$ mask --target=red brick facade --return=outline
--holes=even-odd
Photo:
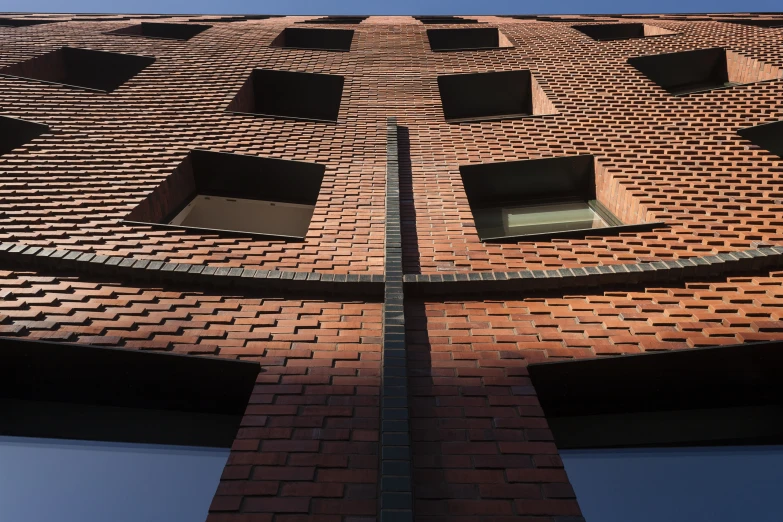
[[[174,277],[188,265],[323,275],[383,276],[386,272],[388,117],[399,125],[399,198],[403,270],[407,283],[415,276],[467,275],[641,264],[703,258],[715,261],[666,276],[675,265],[657,265],[660,279],[618,281],[620,285],[582,285],[571,270],[547,290],[498,296],[409,295],[406,287],[404,316],[415,520],[572,522],[582,518],[527,372],[527,364],[546,360],[599,357],[783,339],[783,252],[773,248],[783,244],[783,160],[737,135],[738,129],[783,120],[783,29],[726,23],[724,15],[692,17],[648,16],[623,21],[645,23],[645,38],[598,42],[572,28],[573,22],[479,16],[480,26],[498,27],[514,47],[491,50],[431,52],[424,24],[411,17],[371,17],[356,25],[318,25],[355,30],[349,53],[269,47],[282,31],[312,17],[285,17],[217,23],[186,42],[104,34],[142,21],[133,17],[80,21],[84,17],[59,15],[55,24],[0,28],[0,69],[66,46],[155,57],[155,63],[109,94],[0,75],[3,115],[49,125],[49,132],[0,157],[0,335],[244,359],[260,362],[262,370],[212,507],[208,522],[367,522],[379,519],[383,327],[383,295],[341,294],[337,282],[321,293],[313,286],[249,289],[239,278],[223,285],[199,274],[186,281]],[[307,237],[301,243],[155,229],[121,222],[179,166],[192,148],[318,163],[327,168]],[[575,155],[595,155],[597,196],[623,223],[663,221],[661,228],[612,236],[494,244],[480,242],[458,170],[461,165]],[[255,68],[343,75],[345,80],[337,124],[228,113],[226,108]],[[538,117],[460,124],[445,123],[436,82],[439,74],[529,69],[546,103]],[[744,85],[679,97],[673,97],[626,62],[631,57],[713,47],[726,48],[730,79]],[[152,279],[123,265],[125,259],[159,261],[172,269]],[[741,258],[712,256],[761,251],[768,261],[721,270]],[[60,250],[95,255],[60,263],[53,253]],[[586,23],[615,23],[619,17],[585,17]],[[91,270],[85,263],[110,264],[118,270]],[[198,17],[169,17],[165,22],[184,22]]]

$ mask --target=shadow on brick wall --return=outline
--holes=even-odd
[[[409,128],[398,125],[398,152],[401,227],[403,251],[403,273],[421,274],[420,255],[418,248],[418,240],[416,222],[416,212],[414,199],[412,173],[412,166],[410,154],[410,145]]]

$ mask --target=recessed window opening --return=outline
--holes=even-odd
[[[480,240],[498,242],[531,239],[547,240],[553,237],[573,237],[614,234],[624,231],[644,230],[662,224],[656,223],[624,224],[596,199],[594,156],[586,155],[462,166],[460,172],[467,198]]]
[[[587,18],[563,17],[538,16],[535,18],[539,21],[552,22],[591,22],[596,20],[591,18]]]
[[[367,16],[353,16],[349,15],[343,16],[336,16],[330,16],[299,22],[297,23],[320,24],[349,24],[354,25],[359,24],[363,21],[369,17]]]
[[[628,63],[634,67],[650,79],[673,95],[684,95],[738,85],[752,81],[757,81],[764,78],[751,79],[740,76],[743,72],[741,67],[730,68],[727,59],[727,51],[722,48],[704,49],[640,57],[628,59]]]
[[[640,23],[613,23],[609,24],[575,25],[571,27],[597,41],[607,41],[660,36],[673,35],[677,34],[672,31],[649,25]]]
[[[438,84],[445,120],[454,123],[508,119],[544,115],[556,112],[544,93],[528,70],[446,75],[438,77]]]
[[[717,21],[728,23],[752,26],[766,28],[774,28],[783,27],[783,19],[721,19]]]
[[[257,364],[242,361],[13,339],[0,339],[0,463],[0,503],[3,519],[21,522],[59,521],[100,522],[186,522],[205,519],[260,370]]]
[[[427,34],[431,49],[434,51],[451,51],[474,50],[508,48],[513,47],[513,45],[503,32],[496,28],[461,28],[457,29],[428,29]]]
[[[213,26],[201,24],[177,23],[143,22],[142,23],[125,28],[112,31],[106,34],[153,38],[183,40],[188,40]]]
[[[227,17],[203,18],[197,18],[189,19],[190,22],[196,22],[219,23],[227,23],[244,21],[248,19],[244,16],[236,16],[232,17]]]
[[[781,342],[777,341],[660,353],[529,365],[530,376],[585,519],[606,522],[642,522],[707,520],[722,522],[745,520],[772,522],[783,519],[783,508],[776,495],[783,478],[783,403]]]
[[[350,51],[352,41],[354,34],[354,30],[338,29],[328,29],[295,27],[295,28],[285,28],[276,39],[272,42],[271,46],[278,47],[317,50],[342,51]]]
[[[0,69],[0,75],[17,77],[105,92],[113,91],[132,78],[154,62],[156,58],[129,54],[65,47],[46,54]]]
[[[126,222],[152,224],[164,228],[178,228],[192,231],[236,235],[245,235],[265,239],[301,240],[306,236],[313,215],[325,168],[318,164],[195,150],[164,182],[126,217]]]
[[[768,151],[773,154],[783,158],[783,121],[780,121],[771,123],[759,125],[738,130],[737,133],[742,137],[757,146]]]
[[[429,25],[434,24],[458,24],[479,23],[477,19],[472,19],[460,17],[452,16],[417,16],[413,18],[418,20],[423,24]]]
[[[229,112],[305,120],[336,122],[339,112],[344,81],[343,76],[324,74],[255,69],[227,108]]]
[[[39,136],[49,131],[49,127],[46,125],[10,117],[0,116],[0,155],[5,154],[25,144]]]
[[[45,20],[27,19],[5,18],[0,18],[0,27],[25,27],[43,24],[54,23],[61,21],[59,20]]]

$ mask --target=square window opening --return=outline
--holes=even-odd
[[[257,363],[62,343],[7,339],[0,339],[0,409],[4,418],[0,426],[0,460],[3,464],[0,497],[4,517],[21,522],[52,520],[180,522],[205,519],[255,384],[259,369]]]
[[[438,77],[438,84],[445,120],[452,123],[486,121],[548,115],[558,113],[553,105],[535,79],[528,70],[446,75]]]
[[[661,28],[641,23],[613,23],[609,24],[575,25],[571,27],[596,41],[608,41],[670,35],[674,35],[677,33]]]
[[[255,69],[227,108],[229,112],[294,119],[327,122],[336,122],[338,118],[344,81],[344,77],[335,75]]]
[[[47,20],[29,19],[7,18],[0,18],[0,27],[25,27],[43,24],[56,23],[61,20]]]
[[[496,28],[463,28],[458,29],[428,29],[427,34],[430,45],[432,51],[454,51],[511,48],[514,46],[503,32]]]
[[[749,18],[751,19],[723,19],[717,20],[721,22],[765,28],[776,28],[783,27],[783,19],[761,19],[759,18],[755,19]]]
[[[134,55],[67,47],[59,49],[1,69],[0,75],[16,77],[104,92],[112,92],[153,63],[156,58]]]
[[[22,146],[50,130],[47,125],[10,117],[0,116],[0,156]]]
[[[209,25],[201,24],[175,23],[143,22],[139,24],[109,32],[107,34],[115,35],[177,40],[188,40],[213,26]]]
[[[468,24],[479,23],[477,19],[472,19],[453,16],[415,16],[414,18],[426,25],[443,24]]]
[[[783,158],[783,121],[779,121],[738,130],[738,134],[755,145],[779,157]]]
[[[343,16],[330,16],[299,22],[297,23],[318,24],[344,24],[357,25],[369,17],[367,16],[356,16],[347,15]]]
[[[583,237],[587,235],[608,235],[639,230],[648,230],[662,224],[656,223],[624,224],[596,199],[594,156],[571,156],[567,157],[461,166],[460,172],[475,226],[481,241],[505,242],[523,240],[547,240],[553,237]]]
[[[779,71],[756,60],[722,48],[709,48],[696,50],[639,57],[629,59],[627,62],[652,81],[673,95],[679,96],[761,81],[775,79]]]
[[[583,515],[589,520],[654,522],[660,521],[685,522],[704,517],[710,521],[729,522],[745,519],[775,521],[783,518],[783,510],[774,492],[783,479],[783,430],[780,376],[783,365],[780,340],[640,355],[624,355],[590,360],[547,362],[529,365],[529,373]]]
[[[272,42],[271,46],[275,47],[316,50],[341,51],[350,51],[351,46],[354,34],[354,30],[338,29],[298,28],[285,28],[276,39]]]
[[[303,240],[307,233],[321,186],[325,167],[319,164],[195,150],[173,173],[125,218],[125,222],[228,235],[239,235],[265,239]]]

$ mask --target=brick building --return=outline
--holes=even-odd
[[[570,448],[772,444],[783,434],[771,412],[782,402],[778,387],[783,330],[783,14],[714,15],[397,17],[315,17],[5,14],[0,20],[0,313],[2,397],[32,403],[56,402],[233,416],[239,425],[198,438],[175,426],[132,437],[134,423],[107,428],[96,414],[94,432],[79,436],[73,416],[32,423],[16,405],[0,435],[78,438],[232,447],[208,515],[209,522],[529,521],[538,522],[592,521],[569,481],[559,451]],[[702,420],[689,427],[677,415],[685,411]],[[743,428],[724,433],[726,423]]]

